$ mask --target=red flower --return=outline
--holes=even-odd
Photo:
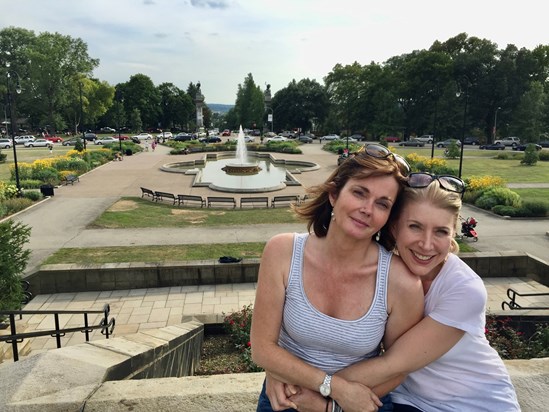
[[[251,347],[251,342],[249,341],[248,340],[247,347]]]

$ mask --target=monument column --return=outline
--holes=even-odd
[[[197,134],[200,130],[200,129],[204,127],[203,114],[204,96],[201,92],[201,86],[200,82],[197,83],[197,87],[196,96],[195,94],[194,102],[196,106],[196,120]]]

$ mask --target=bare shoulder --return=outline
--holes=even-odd
[[[421,279],[412,273],[399,256],[393,255],[390,268],[390,288],[396,288],[392,290],[399,292],[422,290]]]

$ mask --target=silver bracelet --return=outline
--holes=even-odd
[[[333,403],[332,408],[332,412],[343,412],[343,410],[339,404],[334,400],[336,399],[332,399]]]

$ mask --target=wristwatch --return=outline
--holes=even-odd
[[[332,375],[326,374],[326,375],[323,382],[319,387],[319,391],[322,396],[326,397],[330,396],[331,392],[331,385]]]

